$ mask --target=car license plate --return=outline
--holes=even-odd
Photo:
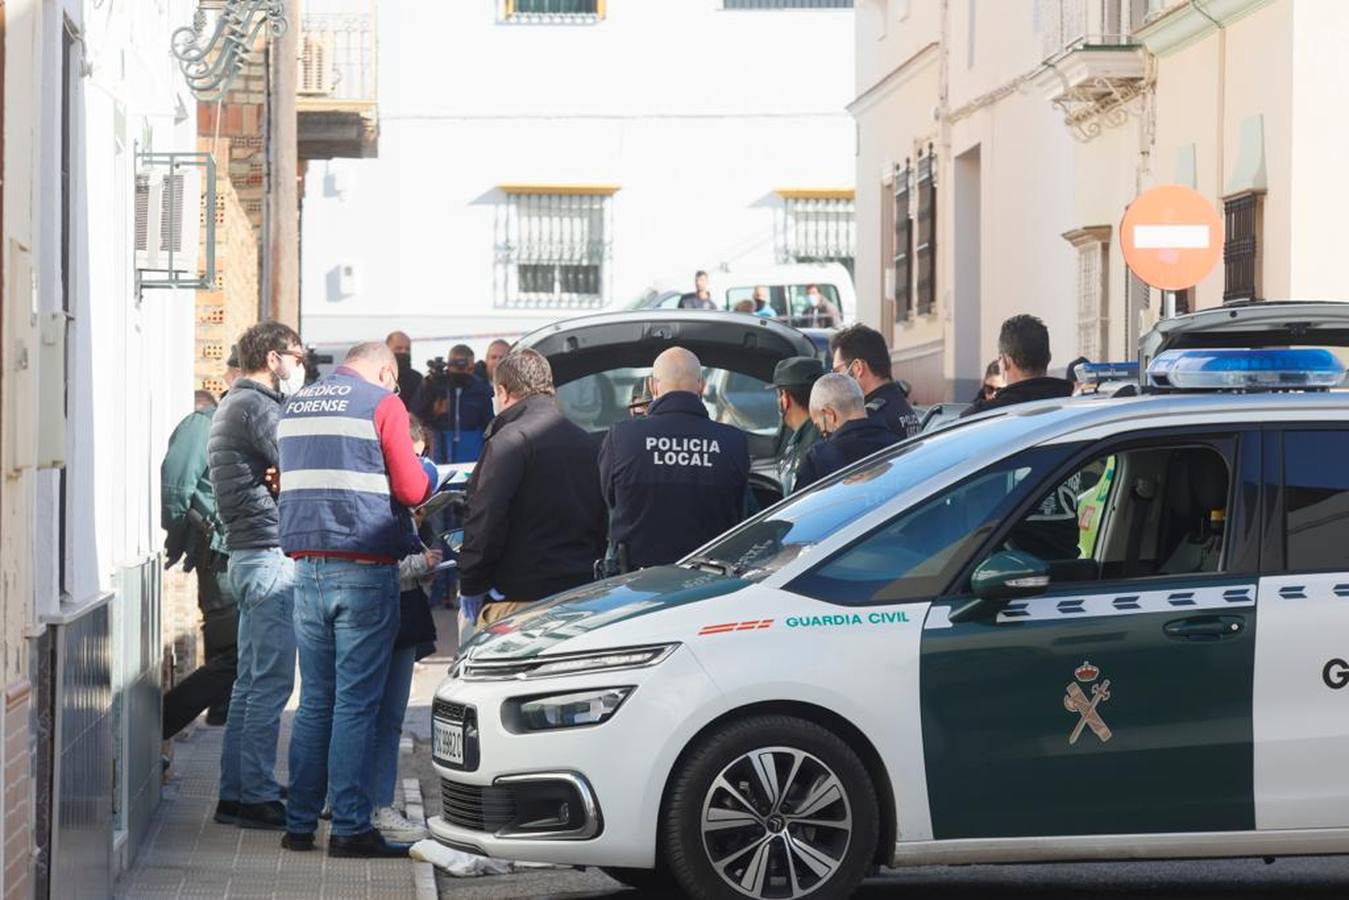
[[[435,719],[433,723],[433,757],[458,765],[464,765],[464,730],[462,724]]]

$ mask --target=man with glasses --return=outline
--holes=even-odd
[[[909,402],[905,388],[893,380],[889,348],[880,332],[865,325],[857,324],[836,332],[830,340],[830,347],[834,372],[847,375],[856,381],[864,394],[867,415],[880,420],[900,439],[919,433],[919,422]]]
[[[279,465],[277,427],[284,398],[303,387],[305,353],[298,334],[285,324],[269,321],[252,326],[238,339],[237,352],[241,374],[220,403],[212,421],[207,451],[210,478],[224,530],[228,555],[227,579],[238,606],[237,670],[224,733],[216,822],[248,828],[278,830],[285,827],[285,809],[274,773],[281,714],[293,688],[296,650],[292,616],[293,563],[281,553],[277,504],[265,473]]]

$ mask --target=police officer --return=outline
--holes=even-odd
[[[795,484],[797,470],[806,453],[821,436],[810,415],[809,402],[812,385],[824,374],[822,362],[815,357],[791,357],[778,362],[775,368],[772,385],[776,389],[779,409],[785,427],[789,433],[779,455],[778,472],[784,497],[791,493]]]
[[[899,439],[919,433],[919,422],[908,400],[906,389],[893,380],[889,350],[884,338],[878,331],[860,323],[836,332],[830,342],[834,372],[850,375],[858,384],[865,396],[867,416],[879,418]]]
[[[861,388],[853,379],[838,373],[831,373],[816,380],[810,396],[810,414],[825,440],[815,444],[805,456],[797,472],[796,489],[801,489],[875,452],[893,444],[900,439],[885,424],[880,417],[868,415]]]
[[[647,416],[615,424],[603,441],[599,457],[601,485],[610,514],[610,540],[623,571],[671,563],[742,520],[750,465],[746,435],[734,426],[710,421],[703,399],[704,380],[699,359],[687,349],[673,347],[656,358],[650,380],[652,400]]]

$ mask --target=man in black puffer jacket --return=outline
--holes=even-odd
[[[229,553],[228,580],[238,602],[239,621],[237,674],[223,741],[217,822],[273,830],[285,829],[285,811],[275,773],[280,716],[293,689],[296,649],[293,622],[293,562],[280,551],[278,505],[267,483],[266,471],[279,465],[277,428],[283,397],[303,387],[305,353],[298,334],[284,324],[268,321],[253,326],[242,335],[237,346],[243,373],[216,409],[207,449],[210,474]]]

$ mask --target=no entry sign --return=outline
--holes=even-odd
[[[1221,257],[1223,245],[1223,226],[1221,218],[1205,197],[1193,189],[1179,185],[1162,185],[1146,191],[1129,205],[1120,226],[1121,244],[1126,263],[1132,272],[1147,284],[1163,290],[1177,291],[1190,288],[1206,277]]]

